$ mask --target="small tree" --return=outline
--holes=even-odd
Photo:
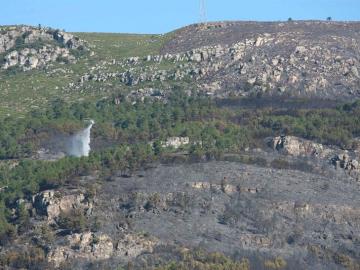
[[[160,156],[162,154],[163,150],[163,148],[160,140],[156,140],[153,144],[153,147],[154,153],[156,156]]]
[[[18,205],[17,210],[17,217],[18,231],[20,234],[25,232],[29,229],[30,223],[30,219],[29,214],[23,203],[22,203]]]
[[[327,17],[327,21],[332,21],[332,17]]]
[[[294,21],[293,20],[290,16],[288,19],[288,22]]]

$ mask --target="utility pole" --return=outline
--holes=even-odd
[[[207,22],[207,15],[206,4],[206,0],[200,0],[200,10],[199,23],[201,23],[206,24]]]

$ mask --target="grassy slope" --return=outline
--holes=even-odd
[[[110,94],[107,92],[96,91],[89,93],[81,93],[76,91],[70,92],[64,92],[63,88],[72,82],[76,82],[80,76],[102,61],[110,61],[114,59],[118,60],[133,56],[138,56],[143,57],[149,54],[158,54],[164,42],[168,39],[170,35],[146,35],[124,34],[102,33],[76,33],[74,34],[87,41],[91,50],[95,52],[94,57],[86,56],[79,60],[76,64],[68,65],[53,64],[49,69],[50,72],[55,69],[65,69],[67,73],[57,72],[51,75],[46,74],[44,70],[34,70],[26,72],[18,71],[0,71],[0,117],[4,117],[8,114],[20,116],[33,108],[45,106],[49,100],[60,97],[70,101],[79,100],[95,100]],[[120,88],[115,86],[114,89]]]
[[[148,35],[126,34],[102,33],[73,33],[77,36],[87,41],[92,45],[96,47],[93,48],[98,55],[99,59],[103,60],[120,59],[125,57],[138,56],[145,56],[149,54],[158,54],[164,41],[166,40],[167,36],[165,35]]]

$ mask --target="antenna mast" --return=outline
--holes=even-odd
[[[201,23],[206,24],[207,22],[207,17],[206,4],[206,0],[200,0],[200,10],[199,23]]]

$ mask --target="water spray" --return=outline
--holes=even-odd
[[[90,119],[89,122],[90,123],[86,128],[72,136],[70,139],[67,149],[67,153],[72,156],[79,157],[88,156],[91,150],[90,146],[91,138],[91,129],[95,123],[94,121]]]

